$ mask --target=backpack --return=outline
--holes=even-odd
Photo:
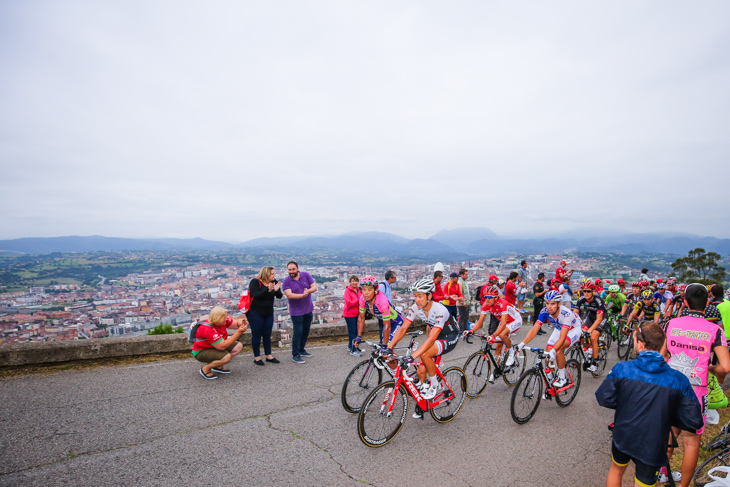
[[[245,315],[250,309],[250,304],[251,306],[252,299],[248,292],[248,288],[242,292],[240,297],[238,307],[241,312]]]
[[[483,289],[484,285],[479,285],[475,290],[475,299],[481,303],[482,298],[481,295],[482,287]]]
[[[189,330],[188,339],[188,343],[194,343],[198,341],[203,341],[203,338],[197,338],[197,332],[198,328],[202,325],[207,326],[211,326],[206,319],[205,321],[196,321],[192,323]]]

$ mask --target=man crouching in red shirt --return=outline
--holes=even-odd
[[[195,341],[192,348],[192,353],[195,359],[206,364],[200,370],[200,374],[206,379],[218,379],[216,373],[227,374],[231,371],[223,366],[242,351],[242,344],[238,340],[248,327],[248,323],[244,315],[241,319],[234,319],[228,316],[224,307],[216,306],[210,312],[207,320],[201,323],[197,329]],[[227,328],[234,325],[239,327],[229,338]]]

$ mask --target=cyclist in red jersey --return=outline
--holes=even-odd
[[[515,351],[509,338],[510,334],[516,332],[522,325],[522,317],[514,306],[510,304],[504,299],[499,297],[499,289],[495,286],[490,286],[488,289],[482,292],[484,299],[484,305],[479,318],[471,331],[465,331],[465,333],[474,333],[481,328],[487,315],[492,315],[500,320],[499,325],[494,334],[490,336],[490,342],[495,343],[499,338],[501,342],[497,344],[496,351],[497,356],[501,356],[502,343],[509,349],[509,354],[505,366],[508,367],[514,363],[514,357]]]

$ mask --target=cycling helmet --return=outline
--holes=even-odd
[[[500,294],[499,289],[498,287],[494,285],[489,285],[491,286],[486,286],[482,289],[481,293],[482,297],[494,296],[498,296]]]
[[[680,284],[678,287],[678,289],[681,293],[681,291],[685,291],[686,289],[686,284]]]
[[[378,285],[378,283],[377,279],[373,276],[366,276],[361,279],[360,284],[361,287],[368,286],[372,287],[377,289]]]
[[[662,283],[658,283],[657,288],[660,289],[666,289],[666,287],[667,287],[665,283],[661,282]]]
[[[608,287],[608,292],[611,293],[616,293],[620,292],[620,287],[617,285],[613,284]]]
[[[488,278],[489,281],[498,281],[498,277],[494,274],[490,274]]]
[[[566,266],[567,264],[567,262],[563,260],[563,261],[560,262],[561,267],[562,266]]]
[[[591,280],[590,278],[582,278],[581,281],[582,284],[588,282],[592,281]]]
[[[638,281],[636,281],[631,284],[632,287],[641,287],[641,283]]]
[[[642,291],[641,296],[641,298],[642,300],[647,299],[653,299],[653,295],[652,291],[647,289],[647,290]]]
[[[423,293],[433,293],[435,289],[435,284],[431,278],[422,278],[417,280],[412,284],[410,288],[411,292],[416,293],[418,292]]]
[[[656,283],[661,283],[665,282],[660,278],[657,278],[656,281]]]
[[[547,302],[560,302],[561,300],[561,293],[557,291],[553,290],[548,292],[545,296],[546,303]]]
[[[638,283],[643,287],[649,286],[649,281],[643,280]]]
[[[595,288],[595,284],[589,281],[587,282],[586,282],[581,285],[581,289],[586,290],[594,290]]]
[[[499,279],[498,282],[498,284],[503,285],[507,284],[506,283],[505,280],[501,279]]]

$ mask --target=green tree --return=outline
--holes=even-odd
[[[713,252],[707,252],[702,248],[696,248],[688,252],[688,256],[680,258],[671,264],[673,270],[673,274],[677,276],[680,281],[689,282],[699,282],[704,284],[721,283],[725,280],[726,269],[718,264],[721,258],[720,254]]]

